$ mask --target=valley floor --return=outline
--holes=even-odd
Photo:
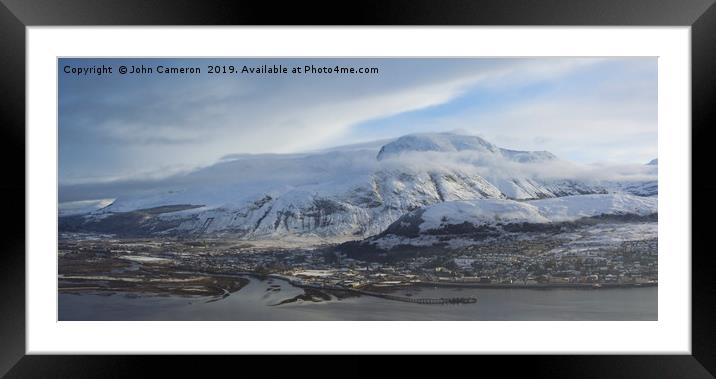
[[[423,286],[491,288],[603,288],[642,286],[655,286],[658,282],[658,244],[656,222],[620,222],[598,224],[562,233],[522,233],[481,240],[472,240],[466,236],[427,240],[409,245],[398,243],[388,252],[376,249],[372,257],[343,251],[341,245],[331,244],[310,247],[274,246],[261,242],[224,239],[189,240],[173,239],[118,239],[105,235],[62,234],[59,243],[58,285],[60,293],[129,293],[138,296],[144,294],[175,296],[209,296],[216,301],[246,286],[246,279],[237,275],[246,274],[283,279],[300,288],[332,293],[349,292],[354,295]]]

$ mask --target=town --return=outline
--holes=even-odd
[[[471,245],[462,248],[423,252],[410,255],[401,254],[399,259],[376,261],[358,260],[341,251],[338,245],[327,245],[310,248],[285,248],[254,245],[251,241],[166,239],[162,240],[132,240],[114,239],[108,236],[97,238],[75,235],[65,235],[60,237],[59,252],[60,287],[80,289],[83,276],[95,284],[86,288],[116,290],[111,278],[125,282],[130,279],[139,284],[164,280],[178,282],[176,275],[255,275],[285,279],[300,287],[310,288],[382,291],[408,286],[462,286],[496,288],[561,287],[601,288],[658,285],[657,238],[614,242],[586,241],[567,242],[547,236],[530,240],[504,239]],[[105,285],[97,287],[97,276],[102,276]],[[70,277],[73,285],[62,285]]]

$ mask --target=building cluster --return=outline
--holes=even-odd
[[[585,285],[658,283],[658,244],[656,238],[636,241],[567,243],[546,238],[538,240],[497,241],[424,254],[401,255],[400,259],[377,262],[371,262],[354,259],[332,247],[316,249],[259,248],[253,246],[221,245],[208,242],[155,241],[147,242],[105,241],[101,240],[83,241],[74,240],[60,244],[60,259],[67,254],[81,254],[83,262],[90,264],[93,259],[121,258],[133,254],[169,260],[175,269],[186,271],[233,274],[246,273],[281,276],[304,285],[349,287],[354,288],[406,285],[418,283],[474,283],[496,285]]]
[[[657,239],[638,241],[626,241],[613,246],[586,247],[581,246],[565,249],[552,249],[532,254],[525,254],[523,250],[501,251],[470,248],[444,251],[440,254],[428,256],[417,256],[390,262],[369,262],[353,259],[339,252],[328,250],[285,250],[268,252],[262,249],[245,249],[233,251],[181,254],[174,257],[178,264],[186,268],[200,271],[233,273],[242,272],[279,275],[307,285],[352,287],[359,288],[369,285],[374,287],[404,285],[420,282],[445,282],[514,285],[565,284],[629,284],[656,283],[658,279]]]

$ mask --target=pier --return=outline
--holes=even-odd
[[[467,304],[476,303],[477,299],[473,297],[463,297],[441,298],[415,298],[403,296],[400,296],[382,293],[369,291],[357,290],[353,289],[354,292],[370,296],[378,297],[390,300],[421,304],[437,305],[454,304]]]

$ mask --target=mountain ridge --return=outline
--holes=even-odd
[[[606,186],[570,178],[539,178],[527,173],[546,164],[561,164],[560,159],[548,152],[534,152],[502,149],[479,137],[444,133],[425,133],[404,136],[384,144],[376,154],[377,145],[368,143],[341,150],[328,149],[317,153],[283,155],[235,156],[203,169],[171,180],[153,190],[119,197],[109,206],[84,214],[67,216],[60,223],[60,230],[73,231],[116,232],[139,235],[228,235],[249,239],[272,238],[293,235],[312,237],[348,237],[363,238],[380,233],[406,213],[439,203],[485,199],[524,200],[625,191],[626,187]],[[171,207],[185,204],[192,207],[183,209]],[[157,213],[151,209],[173,210]]]

